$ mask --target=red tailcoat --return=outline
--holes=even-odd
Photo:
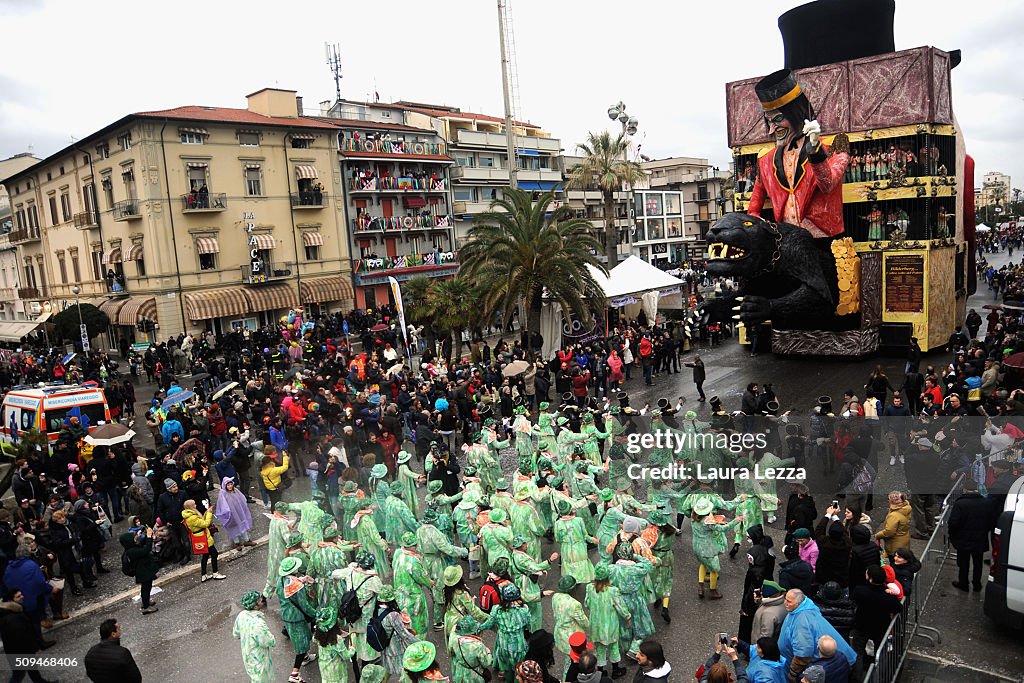
[[[817,152],[810,153],[805,140],[794,176],[794,187],[790,187],[784,171],[782,158],[784,146],[779,146],[772,152],[766,153],[758,159],[758,173],[747,213],[760,217],[766,196],[771,199],[777,221],[782,219],[783,209],[791,194],[795,195],[800,221],[809,221],[828,236],[836,236],[844,231],[842,207],[842,188],[845,171],[849,162],[849,155],[845,153],[828,154],[828,147],[822,144]]]

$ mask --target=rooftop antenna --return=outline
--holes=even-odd
[[[336,101],[340,102],[341,98],[340,86],[340,82],[342,78],[341,69],[340,50],[338,44],[331,44],[325,43],[325,58],[327,64],[331,70],[334,78],[336,89]]]

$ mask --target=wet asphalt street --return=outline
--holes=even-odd
[[[246,681],[237,641],[230,636],[240,597],[246,590],[262,588],[266,571],[265,546],[221,563],[227,580],[200,584],[196,561],[183,574],[157,580],[165,591],[156,597],[160,612],[145,617],[122,592],[132,589],[132,580],[119,574],[119,551],[107,549],[107,564],[114,572],[102,577],[98,593],[86,594],[87,602],[69,602],[73,613],[93,605],[91,613],[73,618],[48,632],[59,643],[45,654],[51,657],[78,657],[79,668],[46,675],[64,681],[87,681],[81,661],[87,649],[98,640],[97,627],[104,617],[118,618],[123,628],[122,644],[132,651],[146,680],[173,683],[205,680]],[[948,586],[955,573],[955,562],[949,559],[940,572],[938,563],[926,557],[920,588],[926,592],[933,579],[937,584],[921,622],[941,629],[942,643],[932,646],[917,638],[911,652],[923,661],[914,663],[902,680],[992,680],[981,672],[1020,681],[1024,652],[1020,634],[1005,634],[986,619],[981,610],[981,594],[961,594]],[[751,381],[773,383],[783,410],[791,409],[806,414],[821,393],[831,394],[839,403],[846,387],[861,388],[875,363],[881,363],[891,377],[902,377],[903,356],[858,360],[778,359],[766,354],[753,358],[732,342],[702,352],[708,375],[705,392],[721,396],[727,410],[738,409],[743,388]],[[718,631],[736,632],[745,562],[723,556],[720,589],[725,598],[715,602],[697,600],[695,587],[697,564],[692,555],[689,527],[688,523],[676,540],[675,588],[671,606],[673,621],[668,625],[656,614],[653,619],[674,671],[674,683],[689,681],[711,651]],[[628,388],[635,408],[664,396],[674,402],[681,393],[702,417],[708,414],[707,404],[697,404],[689,372],[657,378],[655,387],[645,388],[635,375]],[[268,609],[268,618],[278,641],[273,663],[280,681],[286,680],[293,655],[281,628],[276,600]],[[882,461],[877,490],[882,492],[905,485],[902,470]],[[970,305],[978,308],[992,299],[984,285]],[[262,532],[267,528],[261,505],[250,506]],[[320,681],[315,663],[302,670],[307,681]],[[780,550],[783,539],[780,520],[770,532]],[[298,482],[289,493],[294,497],[307,490],[305,482]],[[816,496],[819,513],[828,505],[829,495]],[[929,355],[924,362],[946,363],[944,354]],[[545,588],[553,588],[558,576],[557,570],[545,579]],[[957,665],[960,670],[935,669],[934,662]],[[545,603],[545,626],[551,628],[550,602]],[[876,508],[873,515],[876,530],[885,512]],[[145,399],[150,390],[141,386],[138,398]],[[920,553],[925,542],[914,540],[914,549]],[[562,673],[560,655],[552,672]],[[431,632],[430,639],[440,645],[440,638]],[[545,544],[544,555],[555,549]],[[450,670],[442,655],[444,672]],[[493,644],[493,633],[484,637]],[[1006,256],[994,258],[1000,264]]]

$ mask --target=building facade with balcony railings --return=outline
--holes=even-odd
[[[338,131],[338,151],[342,176],[341,195],[346,211],[353,264],[356,305],[360,308],[373,308],[394,301],[387,279],[390,275],[400,281],[421,275],[430,277],[451,276],[457,269],[454,258],[455,247],[449,169],[452,164],[445,142],[429,124],[419,126],[405,125],[402,111],[343,103],[317,119],[335,125]],[[388,122],[383,113],[393,114],[395,123]]]
[[[715,221],[724,213],[732,210],[732,200],[725,197],[724,189],[729,173],[710,164],[707,158],[673,157],[642,163],[647,175],[646,189],[637,191],[634,201],[634,254],[652,263],[665,267],[677,267],[684,263],[703,260],[706,256],[706,234]]]
[[[151,320],[160,339],[183,332],[216,331],[274,323],[286,309],[303,304],[309,313],[348,310],[353,306],[350,257],[344,207],[337,192],[341,185],[336,127],[303,116],[294,91],[267,88],[247,96],[246,109],[194,106],[130,114],[5,180],[13,205],[22,205],[29,223],[29,204],[34,204],[40,232],[37,251],[22,255],[21,284],[43,291],[57,312],[75,300],[70,288],[81,287],[80,300],[100,306],[113,323],[105,339],[93,341],[97,348],[117,348],[119,340],[148,341],[136,325]]]
[[[490,210],[492,201],[502,197],[503,189],[510,186],[509,162],[504,118],[463,111],[459,108],[404,101],[400,101],[387,106],[401,111],[407,124],[434,128],[447,145],[447,152],[454,162],[450,170],[455,226],[455,246],[465,243],[476,216]],[[517,186],[537,193],[548,191],[555,193],[556,203],[564,202],[562,165],[559,160],[562,142],[534,124],[517,121],[512,124],[516,154],[515,162]]]

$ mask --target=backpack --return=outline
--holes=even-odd
[[[134,577],[136,574],[136,570],[135,561],[126,549],[122,552],[121,561],[121,570],[124,575],[130,577]]]
[[[362,616],[362,605],[358,597],[357,590],[371,578],[368,575],[358,587],[349,587],[342,595],[339,604],[338,614],[348,623],[353,623],[359,620]]]
[[[488,578],[481,587],[478,595],[480,608],[488,614],[494,606],[500,603],[501,599],[500,594],[501,586],[509,582],[504,579],[494,579]]]
[[[396,611],[394,607],[388,606],[381,612],[378,607],[367,625],[366,634],[366,643],[377,652],[383,652],[388,646],[391,640],[392,634],[388,632],[383,623],[383,619],[390,613]]]
[[[875,476],[875,470],[868,462],[862,461],[861,466],[848,488],[856,493],[867,493],[871,491]]]

